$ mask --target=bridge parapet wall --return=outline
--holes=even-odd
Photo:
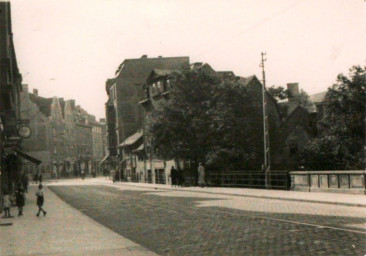
[[[358,170],[336,170],[332,171],[290,171],[291,181],[291,190],[297,191],[318,192],[348,193],[351,194],[366,194],[365,183],[366,179],[366,171]]]

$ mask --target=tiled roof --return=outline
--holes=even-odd
[[[129,137],[118,146],[120,147],[129,146],[133,144],[143,136],[143,131],[141,130],[137,132]]]
[[[318,93],[317,93],[309,96],[309,98],[312,102],[317,103],[323,102],[326,94],[328,92],[326,91]]]
[[[148,82],[146,83],[150,83],[153,79],[154,80],[158,78],[167,76],[173,73],[173,70],[165,69],[153,69],[150,73],[146,81]]]
[[[151,72],[153,72],[158,76],[163,76],[168,75],[172,73],[172,70],[168,69],[155,69]]]
[[[143,143],[136,149],[132,151],[134,152],[138,152],[143,150],[144,148],[144,144]]]
[[[251,82],[255,79],[257,79],[255,75],[251,75],[253,76],[245,77],[240,77],[239,80],[244,86],[246,86],[250,84],[250,82]]]
[[[162,70],[167,69],[171,69],[173,70],[178,69],[185,64],[189,64],[189,57],[170,57],[168,58],[152,58],[130,59],[126,59],[123,66],[118,74],[117,79],[119,78],[133,80],[134,83],[139,83],[143,84],[153,69]]]
[[[42,113],[46,116],[50,116],[51,112],[51,110],[52,98],[45,98],[38,96],[35,95],[30,93],[29,96],[31,101],[35,103],[39,108],[41,113]]]

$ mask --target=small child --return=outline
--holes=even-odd
[[[36,214],[37,218],[42,210],[43,213],[43,216],[46,216],[47,212],[42,208],[44,201],[44,194],[42,190],[43,187],[41,183],[38,187],[38,191],[36,192],[37,200],[37,205],[39,209],[37,215]]]
[[[10,197],[9,193],[6,191],[4,191],[3,202],[4,212],[4,216],[2,217],[7,218],[12,218],[11,214],[10,213],[10,208],[11,204]]]

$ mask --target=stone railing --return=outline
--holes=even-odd
[[[294,171],[290,172],[291,178],[291,190],[297,191],[318,192],[332,192],[339,193],[362,194],[366,194],[365,183],[366,171],[352,170],[348,170],[344,171]]]

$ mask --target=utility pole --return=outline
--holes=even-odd
[[[264,159],[263,168],[262,168],[265,174],[265,186],[266,188],[270,188],[271,181],[270,180],[270,149],[269,132],[268,117],[268,113],[266,95],[266,85],[265,74],[264,63],[267,59],[265,58],[266,54],[267,53],[263,52],[261,54],[261,62],[260,66],[262,69],[262,96],[263,118],[263,129],[264,151]]]

